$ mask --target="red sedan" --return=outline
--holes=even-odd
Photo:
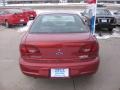
[[[5,24],[7,28],[8,26],[8,28],[11,27],[13,25],[21,24],[26,25],[27,25],[28,20],[29,20],[27,16],[25,15],[24,14],[21,10],[15,9],[0,9],[0,24]]]
[[[69,13],[71,12],[65,13],[60,12],[58,13],[44,13],[38,16],[34,21],[29,30],[24,36],[22,39],[20,46],[20,55],[21,53],[20,60],[20,67],[22,72],[26,75],[28,75],[33,77],[37,77],[56,78],[69,78],[84,75],[93,74],[97,71],[99,64],[99,46],[96,38],[90,32],[88,25],[86,25],[79,15],[75,13]]]
[[[29,18],[30,19],[35,19],[35,18],[37,15],[35,11],[33,9],[29,8],[24,8],[22,9],[25,15],[26,14]]]
[[[85,2],[90,4],[94,3],[95,5],[96,1],[97,0],[85,0]]]

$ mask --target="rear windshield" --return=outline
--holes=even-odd
[[[89,31],[85,29],[85,25],[83,21],[81,19],[79,15],[73,14],[43,14],[45,15],[40,15],[34,22],[32,26],[31,25],[30,33],[72,33],[83,32],[87,32]]]
[[[110,11],[105,9],[97,9],[96,14],[99,15],[111,15]]]

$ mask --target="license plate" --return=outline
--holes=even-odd
[[[104,19],[101,21],[106,23],[107,21],[108,20]]]
[[[68,68],[64,69],[60,68],[55,69],[53,67],[51,70],[51,77],[69,77],[69,69]]]
[[[25,19],[21,19],[20,22],[23,22],[24,20]]]

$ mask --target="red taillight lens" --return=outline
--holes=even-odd
[[[79,51],[80,55],[79,58],[82,59],[92,59],[97,57],[98,55],[99,48],[98,50],[99,47],[97,42],[91,42],[93,43],[88,43],[82,46]]]
[[[94,42],[92,45],[91,52],[97,52],[97,54],[99,50],[99,46],[97,42]]]
[[[91,44],[85,44],[87,45],[83,45],[80,50],[80,53],[86,53],[91,51]]]
[[[20,52],[21,54],[26,53],[28,53],[28,51],[26,47],[26,45],[20,45]]]
[[[29,57],[34,55],[38,55],[39,54],[40,56],[40,51],[37,47],[29,45],[20,45],[20,50],[22,58],[24,56],[29,56]]]

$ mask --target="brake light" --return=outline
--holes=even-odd
[[[93,43],[89,43],[82,46],[79,51],[80,55],[79,53],[79,57],[81,60],[85,59],[83,60],[88,59],[93,59],[97,57],[98,56],[98,52],[99,50],[98,49],[99,47],[97,42],[91,42]]]
[[[23,53],[28,53],[28,51],[25,45],[20,45],[20,52]]]
[[[91,48],[91,45],[89,44],[82,46],[80,50],[80,52],[86,53],[84,52],[90,52]]]
[[[30,56],[39,54],[40,56],[40,51],[37,47],[30,45],[20,45],[20,50],[21,56]]]

